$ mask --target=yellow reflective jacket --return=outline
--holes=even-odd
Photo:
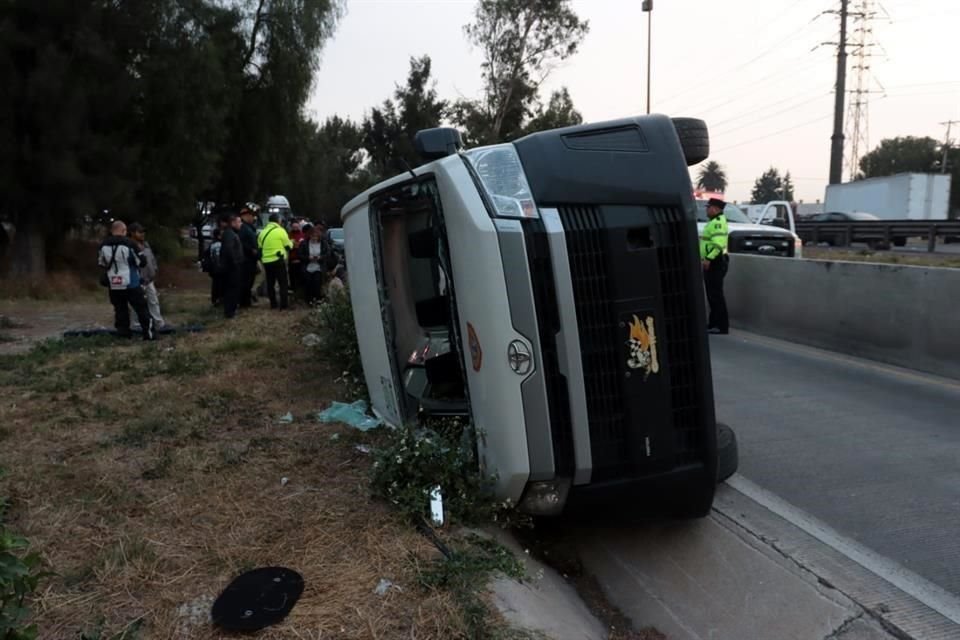
[[[728,223],[726,217],[721,213],[707,223],[701,234],[699,245],[701,259],[713,260],[728,252],[728,236],[729,232]]]
[[[264,227],[259,234],[257,240],[257,245],[260,252],[261,260],[262,264],[268,264],[286,258],[289,251],[293,246],[293,244],[284,228],[277,223],[271,222]]]

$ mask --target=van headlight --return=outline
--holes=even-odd
[[[495,217],[518,218],[538,218],[539,214],[517,152],[513,144],[503,144],[478,148],[462,153],[462,156],[472,170],[485,195],[490,215]]]

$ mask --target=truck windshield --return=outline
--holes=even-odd
[[[724,214],[729,222],[738,223],[751,224],[751,222],[741,210],[731,204],[727,204],[724,210]],[[696,200],[697,212],[697,218],[699,222],[708,222],[708,217],[706,211],[706,200]]]

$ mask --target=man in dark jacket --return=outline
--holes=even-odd
[[[156,330],[153,320],[150,315],[142,287],[140,271],[145,265],[146,261],[137,244],[127,236],[127,227],[123,221],[117,220],[111,224],[111,234],[98,247],[98,265],[105,269],[102,282],[109,288],[109,298],[115,313],[115,327],[119,336],[128,338],[132,336],[128,306],[133,308],[143,329],[142,335],[145,340],[156,340]]]
[[[240,239],[243,247],[244,259],[240,298],[240,307],[249,308],[253,303],[252,291],[257,272],[257,264],[259,257],[257,242],[257,233],[254,223],[254,212],[248,208],[243,208],[240,213],[242,225],[239,231]]]
[[[240,301],[243,282],[244,257],[243,246],[239,235],[239,231],[242,225],[240,218],[235,212],[226,216],[227,227],[222,232],[220,257],[223,288],[224,310],[224,317],[229,318],[235,317]]]

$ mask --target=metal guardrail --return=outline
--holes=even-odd
[[[895,220],[891,221],[847,222],[796,222],[796,232],[804,243],[809,242],[817,243],[826,242],[835,246],[847,246],[855,242],[862,242],[872,246],[882,246],[887,247],[905,244],[906,239],[921,237],[928,240],[928,252],[934,252],[938,237],[948,242],[960,240],[960,220],[932,221]]]

